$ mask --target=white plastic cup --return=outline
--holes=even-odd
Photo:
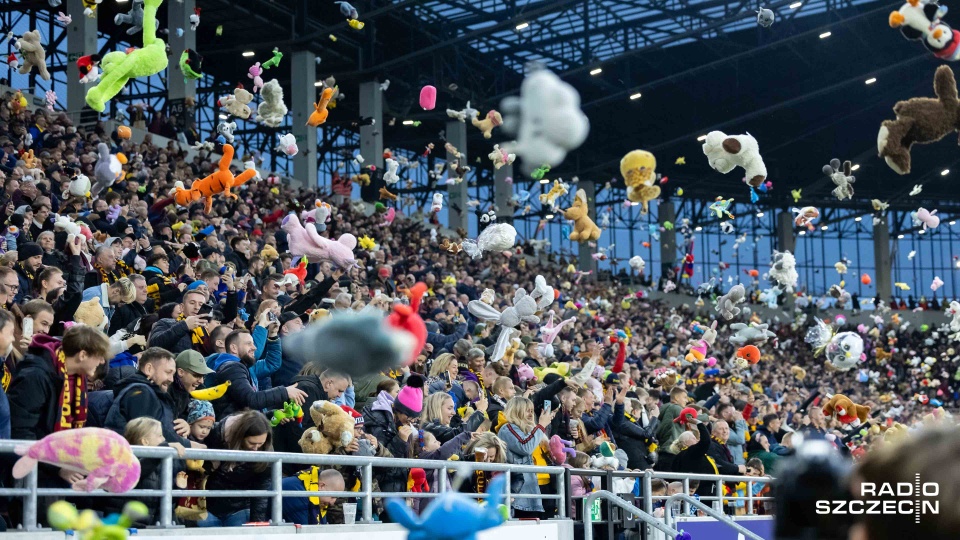
[[[350,525],[355,524],[356,520],[357,504],[355,503],[343,503],[343,509],[344,523]]]

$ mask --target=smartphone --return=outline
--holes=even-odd
[[[544,400],[543,405],[543,410],[546,412],[550,412],[552,405],[551,401],[549,400]]]
[[[22,322],[22,333],[23,337],[28,338],[32,338],[34,333],[34,320],[29,316],[25,316]]]
[[[277,322],[278,319],[276,315],[271,311],[269,312],[268,313],[268,320],[271,322]]]

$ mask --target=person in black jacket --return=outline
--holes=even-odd
[[[273,452],[271,424],[264,415],[257,411],[245,411],[227,417],[215,424],[207,440],[211,448],[231,450]],[[206,490],[272,490],[270,466],[268,462],[250,463],[212,462],[208,460],[204,465],[208,472]],[[247,497],[225,498],[207,498],[208,517],[198,522],[198,527],[230,527],[241,526],[249,522],[263,522],[269,520],[269,503],[267,498],[255,498]]]
[[[226,352],[212,356],[213,368],[217,371],[213,376],[214,386],[230,382],[225,396],[213,402],[218,419],[238,411],[249,408],[254,410],[275,409],[282,409],[287,400],[292,400],[303,407],[307,394],[295,384],[285,387],[278,387],[260,390],[248,369],[256,364],[256,346],[250,333],[245,330],[236,330],[227,335],[225,342]]]
[[[38,440],[57,431],[83,427],[86,420],[86,392],[88,376],[92,378],[109,353],[110,341],[99,329],[84,325],[78,325],[67,330],[62,341],[43,334],[35,336],[7,390],[11,419],[11,438],[22,440]],[[40,485],[62,487],[67,486],[83,478],[79,473],[40,464]]]
[[[136,418],[143,417],[153,418],[161,423],[164,439],[169,443],[178,443],[184,446],[205,447],[197,443],[192,443],[174,430],[174,401],[168,390],[174,379],[176,371],[176,360],[170,352],[158,347],[151,347],[142,354],[138,364],[138,372],[120,381],[114,388],[114,400],[106,416],[105,427],[120,434],[124,433],[128,422]]]
[[[566,413],[560,399],[556,396],[565,388],[576,389],[577,386],[575,382],[566,380],[562,376],[552,373],[545,375],[544,380],[545,386],[530,397],[534,405],[534,413],[538,418],[543,410],[543,406],[546,401],[550,401],[550,410],[555,411],[560,410],[560,414],[554,415],[548,428],[548,435],[551,436],[557,434],[563,438],[565,433],[569,434],[569,417]]]
[[[147,266],[142,273],[147,283],[147,293],[156,305],[179,301],[182,292],[187,286],[182,283],[178,284],[175,276],[169,276],[170,265],[168,256],[164,253],[157,253],[150,256],[147,260]]]
[[[655,404],[648,414],[639,399],[630,399],[629,404],[630,412],[624,412],[624,419],[616,425],[615,430],[619,448],[623,449],[628,457],[628,469],[645,470],[652,467],[656,462],[657,454],[655,450],[651,450],[651,445],[656,443],[656,432],[659,425],[659,411]]]
[[[127,277],[133,283],[136,293],[135,301],[118,306],[110,320],[109,335],[113,335],[118,331],[122,329],[131,329],[132,324],[153,311],[155,303],[148,296],[146,279],[141,274],[133,274]]]
[[[331,370],[324,370],[323,366],[313,362],[309,362],[303,366],[298,375],[291,380],[291,385],[294,385],[305,393],[303,408],[308,408],[315,402],[321,400],[332,400],[341,396],[351,382],[350,376]],[[301,449],[298,443],[304,431],[315,426],[312,417],[305,409],[302,424],[291,422],[277,426],[274,430],[274,445],[277,451],[300,453]],[[294,468],[294,472],[303,468],[303,464],[289,464]]]
[[[417,436],[418,431],[414,424],[422,413],[424,379],[419,374],[411,374],[395,399],[387,391],[381,391],[377,398],[362,411],[365,422],[365,431],[376,438],[380,445],[386,448],[395,458],[410,458],[410,438]],[[406,492],[407,472],[403,469],[388,469],[388,473],[379,479],[382,492]]]
[[[425,400],[423,410],[423,430],[431,432],[442,445],[463,433],[471,433],[477,430],[487,417],[488,400],[483,396],[473,404],[476,410],[462,423],[455,426],[450,424],[456,413],[455,406],[450,395],[443,393],[432,394]]]
[[[738,466],[730,462],[716,460],[710,453],[710,448],[713,442],[706,426],[698,420],[694,418],[687,423],[687,428],[691,429],[695,426],[699,434],[699,440],[694,444],[688,444],[689,435],[683,434],[678,439],[678,445],[685,446],[675,457],[673,463],[673,471],[681,473],[709,474],[714,475],[732,475],[743,474],[745,470],[744,466]],[[717,496],[716,489],[717,482],[708,481],[700,483],[695,493],[701,496]]]

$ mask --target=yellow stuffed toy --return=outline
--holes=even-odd
[[[568,238],[572,241],[577,241],[581,243],[598,240],[601,234],[601,230],[593,221],[589,216],[589,211],[587,197],[585,191],[581,189],[577,191],[575,199],[571,207],[564,211],[564,218],[574,221],[574,227]]]
[[[516,352],[520,350],[522,343],[519,338],[513,338],[504,353],[502,361],[507,365],[512,365],[514,361],[514,357]]]
[[[642,203],[641,213],[646,214],[648,210],[648,203],[661,195],[661,188],[655,184],[657,176],[655,172],[656,166],[656,160],[652,153],[642,150],[635,150],[626,154],[622,159],[620,165],[620,170],[627,187],[627,198],[632,202],[638,202]]]
[[[570,367],[568,362],[556,362],[547,367],[542,367],[534,368],[533,370],[537,380],[542,381],[546,375],[554,373],[565,378],[570,374]]]
[[[264,263],[268,266],[272,265],[280,256],[278,252],[275,247],[267,243],[260,252],[260,256]]]

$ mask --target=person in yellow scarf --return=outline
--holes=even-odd
[[[300,525],[314,525],[330,523],[330,511],[337,501],[337,497],[325,496],[315,497],[284,497],[282,513],[285,522]],[[295,476],[284,478],[282,482],[282,490],[287,491],[345,491],[344,479],[340,472],[333,469],[320,470],[318,466],[314,466],[302,471]]]

